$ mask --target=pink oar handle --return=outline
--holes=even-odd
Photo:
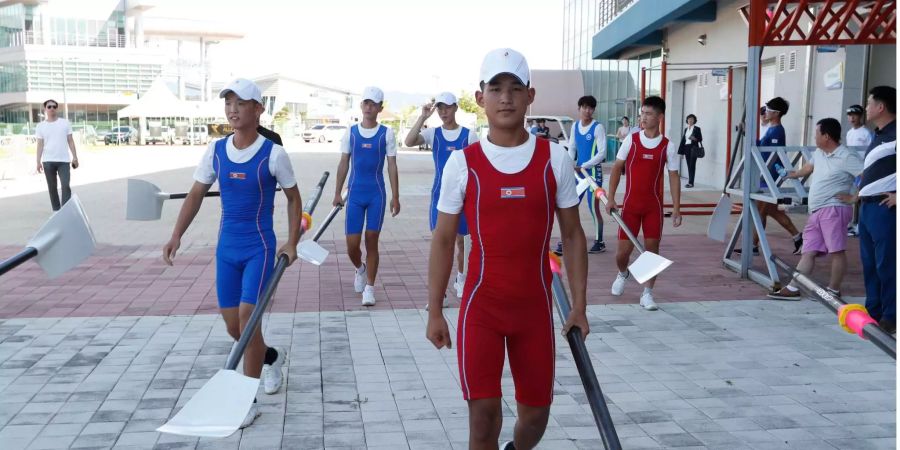
[[[549,252],[549,258],[550,268],[552,273],[559,274],[561,269],[561,262],[559,258],[555,253]]]
[[[842,306],[838,310],[838,316],[839,322],[843,329],[849,333],[855,333],[860,337],[865,339],[863,332],[864,327],[869,324],[878,324],[868,313],[864,306],[857,304],[847,304]]]

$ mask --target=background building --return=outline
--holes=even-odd
[[[748,37],[748,27],[745,17],[746,0],[565,0],[564,67],[585,70],[585,91],[594,94],[604,107],[598,107],[597,118],[607,123],[616,115],[629,114],[639,96],[641,68],[647,67],[647,96],[661,93],[661,63],[664,56],[668,65],[666,93],[666,135],[679,138],[688,114],[695,114],[702,129],[707,156],[698,162],[698,183],[710,186],[723,185],[726,171],[728,96],[733,96],[732,116],[735,126],[740,120],[743,108]],[[775,47],[766,49],[762,56],[761,98],[763,102],[774,96],[784,97],[792,105],[784,120],[789,145],[812,145],[815,121],[833,116],[847,125],[844,111],[850,104],[865,104],[865,93],[869,87],[882,84],[896,85],[896,45],[877,46],[807,47]],[[728,92],[726,78],[719,70],[730,66],[734,69],[733,88]]]

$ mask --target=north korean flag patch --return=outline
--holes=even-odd
[[[363,143],[362,142],[361,147],[366,149],[370,149],[372,148],[372,144],[370,143]]]
[[[246,174],[241,172],[229,172],[229,179],[245,180],[246,178]]]
[[[525,198],[526,196],[524,187],[500,187],[500,199],[514,199]]]

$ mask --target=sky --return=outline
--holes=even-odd
[[[532,69],[559,69],[561,65],[562,43],[562,2],[541,0],[459,0],[451,1],[415,0],[252,0],[152,0],[154,16],[187,17],[208,20],[246,32],[245,39],[214,45],[209,57],[216,62],[214,69],[229,76],[250,78],[278,72],[302,80],[359,92],[367,85],[380,86],[383,90],[411,93],[470,92],[477,88],[478,72],[483,55],[493,48],[510,47],[524,53]]]

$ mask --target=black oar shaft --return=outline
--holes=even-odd
[[[580,329],[576,326],[569,330],[566,336],[570,346],[582,383],[605,449],[610,450],[621,450],[621,445],[607,405],[604,398]],[[565,324],[571,309],[565,289],[558,274],[553,274],[552,287],[561,321]]]
[[[37,255],[38,253],[37,249],[32,247],[27,247],[20,253],[0,263],[0,275],[2,275]]]
[[[325,185],[330,174],[327,170],[323,174],[319,182],[316,186],[316,189],[311,199],[307,204],[307,208],[308,212],[313,211],[316,207],[319,201]]]

